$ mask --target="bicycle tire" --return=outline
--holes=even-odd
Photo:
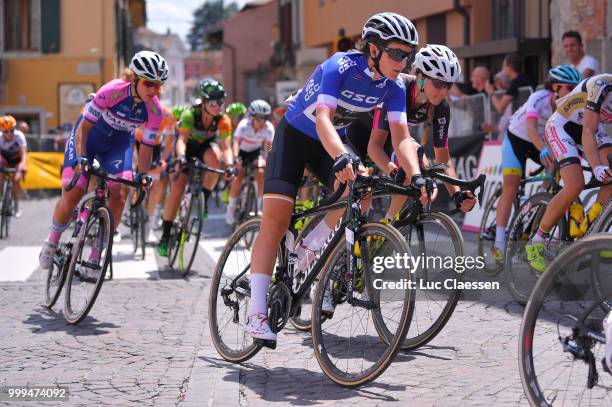
[[[342,372],[332,360],[333,351],[329,352],[325,337],[333,338],[332,345],[339,342],[339,330],[332,335],[324,334],[322,328],[324,321],[330,328],[336,324],[333,317],[338,317],[338,306],[347,302],[337,304],[332,318],[326,318],[322,313],[322,305],[324,294],[330,279],[334,277],[335,264],[339,257],[346,254],[347,247],[345,239],[341,239],[335,246],[329,256],[323,268],[313,301],[312,314],[312,332],[313,348],[318,362],[325,375],[336,383],[344,387],[355,387],[369,382],[377,378],[389,367],[400,348],[406,333],[409,327],[414,306],[414,296],[411,289],[403,290],[403,299],[401,307],[401,315],[397,321],[397,329],[392,341],[388,345],[375,334],[373,340],[368,338],[367,343],[373,346],[375,338],[379,340],[376,345],[382,352],[381,356],[376,359],[370,367],[357,373]],[[361,226],[362,230],[361,237],[370,236],[382,237],[390,242],[393,241],[394,247],[405,253],[410,253],[409,247],[399,232],[391,226],[378,223],[369,223]],[[364,350],[360,348],[359,353],[365,357],[360,358],[362,369],[366,360],[370,363],[374,358],[369,353],[366,359]],[[363,336],[369,338],[366,334],[353,337],[353,331],[349,329],[351,337],[348,341],[350,347],[357,341],[357,337]],[[375,307],[380,307],[380,296],[371,296]],[[412,281],[411,273],[405,270],[400,273],[408,279]],[[340,280],[334,280],[333,290],[341,291],[334,284]],[[371,289],[365,290],[366,295],[371,295]],[[370,269],[365,268],[365,274],[370,273]],[[332,292],[332,296],[338,296],[337,292]],[[347,366],[348,370],[348,358],[345,357]]]
[[[1,199],[0,204],[0,239],[5,237],[4,232],[4,226],[7,218],[6,211],[7,204],[5,203],[5,199],[8,181],[6,179],[3,184]]]
[[[587,234],[596,233],[612,233],[612,199],[610,199],[604,206],[601,212],[587,233]]]
[[[293,327],[300,331],[307,332],[312,329],[311,311],[312,307],[312,299],[310,297],[303,299],[302,303],[297,309],[296,315],[290,317],[289,321]],[[324,219],[326,213],[320,213],[309,219],[306,223],[296,239],[296,247],[317,224]],[[312,283],[314,288],[318,279],[316,279]],[[293,287],[292,291],[296,291]]]
[[[13,206],[12,197],[12,187],[11,182],[5,180],[4,185],[5,190],[3,195],[2,216],[2,228],[1,228],[4,232],[0,231],[0,237],[4,238],[8,238],[9,231],[10,219],[12,215]]]
[[[183,276],[189,273],[195,258],[197,251],[203,225],[203,218],[202,220],[204,198],[202,193],[192,195],[188,210],[185,218],[183,218],[181,225],[178,252],[178,258],[177,269]],[[186,243],[193,240],[194,245],[192,250],[186,249]]]
[[[107,268],[112,255],[113,231],[114,233],[112,214],[106,206],[100,206],[94,212],[90,212],[78,235],[77,242],[73,248],[70,265],[69,265],[66,285],[64,311],[64,316],[67,322],[71,324],[76,324],[83,320],[88,314],[93,306],[103,284]],[[90,228],[93,222],[98,221],[103,227],[101,242],[106,241],[104,257],[101,264],[100,274],[91,293],[82,310],[76,312],[73,308],[72,299],[72,280],[79,277],[75,275],[77,263],[83,253],[83,248],[87,232]],[[104,232],[105,230],[108,234],[104,240]]]
[[[518,360],[521,383],[525,394],[531,406],[551,406],[553,401],[546,398],[561,396],[563,401],[568,402],[559,390],[542,389],[541,382],[538,378],[538,370],[534,362],[534,356],[544,359],[544,350],[552,349],[550,343],[552,339],[540,342],[536,335],[541,335],[546,332],[545,328],[536,329],[539,315],[543,313],[543,321],[551,322],[554,313],[548,309],[551,304],[544,305],[546,296],[554,291],[556,283],[564,272],[566,267],[589,252],[612,249],[612,234],[594,234],[574,243],[555,258],[540,277],[529,298],[523,316],[520,329],[518,349],[519,353]],[[560,368],[556,369],[551,365],[550,360],[546,359],[546,365],[542,372],[551,372],[554,376],[554,380],[549,381],[556,383],[566,382],[561,376]],[[567,359],[564,355],[564,364],[573,363],[584,365],[584,361]],[[559,342],[558,333],[549,328],[549,336]],[[591,395],[580,394],[580,399],[591,400]],[[554,298],[559,304],[569,303],[561,298]],[[562,309],[563,313],[569,312],[565,305]],[[557,352],[563,354],[560,344]],[[595,388],[604,388],[607,386],[596,386]],[[538,345],[542,343],[542,348]],[[571,400],[569,405],[573,405]],[[581,380],[581,384],[585,382]]]
[[[138,207],[132,207],[131,203],[129,203],[130,206],[129,211],[130,233],[132,241],[132,254],[136,256],[139,246],[140,238],[139,234],[140,230],[139,226]]]
[[[527,199],[519,209],[510,226],[504,256],[504,277],[508,291],[515,300],[521,305],[525,305],[534,286],[537,275],[526,262],[525,252],[525,245],[536,232],[546,208],[552,198],[548,193],[538,193]],[[523,272],[519,279],[515,276],[518,265],[523,265],[527,270]],[[528,225],[521,224],[524,220],[528,220]],[[525,283],[525,287],[519,287],[519,283]],[[517,258],[516,265],[514,259],[517,254]],[[531,277],[528,282],[525,277]],[[531,213],[533,208],[535,208],[535,212]]]
[[[484,242],[491,242],[494,246],[496,239],[496,218],[492,217],[492,223],[487,221],[490,215],[495,215],[497,211],[497,204],[501,196],[502,189],[500,186],[489,199],[485,205],[477,239],[478,251],[478,255],[484,258],[490,257],[492,250],[487,250],[486,243]],[[490,264],[485,261],[485,266],[482,270],[483,274],[493,278],[503,270],[503,263],[499,264]],[[512,221],[514,216],[518,211],[519,203],[518,198],[513,201],[513,212],[511,213],[509,225]]]
[[[139,244],[141,251],[141,260],[144,260],[146,255],[146,243],[145,228],[147,220],[147,215],[143,207],[143,203],[137,207],[138,217],[139,240]]]
[[[442,330],[449,320],[455,309],[461,295],[461,289],[454,288],[442,290],[448,292],[448,296],[436,319],[430,314],[435,307],[423,307],[423,300],[432,292],[438,294],[439,290],[416,290],[416,303],[410,326],[401,348],[403,350],[413,350],[425,345],[435,338]],[[462,257],[464,253],[464,241],[463,236],[457,224],[446,214],[439,212],[431,212],[430,216],[422,217],[417,221],[417,225],[423,225],[427,223],[438,223],[447,231],[453,246],[453,253],[444,253],[445,256],[451,256],[455,258]],[[463,281],[465,273],[455,273],[436,277],[435,281],[441,281],[451,276],[457,281]],[[436,253],[437,244],[432,250],[428,250],[426,242],[422,241],[420,235],[418,236],[420,253]],[[414,273],[417,281],[424,276],[423,270],[419,270]],[[407,242],[411,245],[410,235],[405,234],[402,227],[399,232],[406,238]],[[433,321],[421,322],[424,318]],[[445,245],[451,244],[447,242],[441,242]],[[423,330],[425,325],[429,325],[427,329]],[[421,313],[421,309],[426,310]]]
[[[241,287],[245,295],[241,294],[236,294],[236,290],[227,295],[236,295],[233,299],[240,309],[240,300],[245,299],[244,303],[242,307],[244,314],[236,313],[239,318],[242,316],[242,320],[235,321],[231,318],[229,322],[235,324],[236,333],[239,337],[242,333],[242,339],[246,340],[244,348],[238,349],[232,348],[228,341],[223,339],[222,334],[219,328],[219,319],[217,314],[220,306],[227,307],[221,297],[221,304],[218,303],[220,290],[225,267],[236,246],[244,242],[244,235],[249,234],[254,234],[260,229],[261,223],[261,219],[255,218],[244,223],[239,227],[229,237],[221,253],[212,276],[209,297],[208,313],[209,327],[213,345],[221,357],[225,360],[236,363],[241,363],[251,358],[261,349],[261,345],[255,344],[252,339],[245,334],[242,326],[246,321],[246,314],[248,306],[248,298],[250,298],[250,281],[248,281],[248,275],[245,276],[248,283],[248,287]],[[244,267],[250,267],[250,255],[248,259],[244,258]],[[227,287],[227,281],[224,281],[224,287]],[[236,269],[242,270],[241,266]]]
[[[71,259],[72,245],[69,244],[73,234],[72,230],[75,224],[74,215],[69,221],[68,225],[61,238],[51,266],[47,271],[45,281],[45,306],[50,309],[55,305],[61,293],[62,289],[67,277],[67,272]],[[56,264],[55,257],[58,256],[62,264]]]

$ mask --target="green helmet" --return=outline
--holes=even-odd
[[[246,111],[247,110],[245,105],[239,102],[236,102],[229,105],[226,110],[228,115],[235,118],[241,117],[245,115]]]
[[[207,78],[200,81],[199,88],[199,95],[203,101],[224,99],[226,96],[226,92],[223,85],[219,82],[211,78]]]
[[[186,107],[188,106],[180,105],[176,105],[178,106],[174,106],[172,109],[173,118],[176,120],[180,119],[181,116],[183,111],[188,108]]]

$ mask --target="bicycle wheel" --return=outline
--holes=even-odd
[[[525,246],[536,233],[545,210],[550,201],[551,197],[548,193],[539,193],[528,198],[519,209],[510,226],[506,245],[504,269],[504,276],[508,290],[514,299],[522,305],[526,304],[530,294],[539,276],[537,272],[532,269],[527,258]],[[559,242],[560,227],[555,227],[551,232],[550,247],[555,246],[559,247]]]
[[[603,232],[612,233],[612,200],[609,200],[605,205],[600,214],[595,221],[588,232],[589,234],[594,233],[605,233]]]
[[[4,238],[8,237],[9,231],[9,227],[12,214],[13,210],[12,189],[10,183],[5,180],[4,185],[4,189],[2,209],[2,224],[0,228],[0,237]]]
[[[77,238],[77,243],[73,249],[72,256],[69,266],[66,286],[64,316],[69,323],[76,324],[86,317],[93,305],[101,288],[112,253],[113,222],[111,212],[103,206],[90,213]]]
[[[146,214],[142,204],[137,207],[138,225],[138,245],[140,246],[141,254],[141,259],[143,260],[145,259],[146,243],[145,228],[147,220],[147,214]]]
[[[360,251],[353,290],[353,300],[348,299],[348,281],[352,280],[347,267],[347,245],[345,239],[341,239],[332,250],[325,264],[317,286],[312,309],[312,335],[314,352],[321,369],[334,382],[345,387],[354,387],[372,381],[386,370],[400,348],[409,326],[414,306],[414,291],[408,287],[415,282],[410,272],[399,265],[385,269],[383,274],[378,268],[381,264],[377,259],[385,260],[390,257],[410,255],[410,248],[397,230],[389,225],[370,223],[362,226],[362,231],[357,238],[360,243]],[[394,334],[389,344],[380,338],[375,328],[384,319],[382,323]],[[331,318],[322,314],[324,297],[330,298],[335,310]],[[370,254],[367,241],[382,241],[381,245]],[[401,288],[389,290],[385,283],[396,283],[402,284]]]
[[[605,353],[605,348],[602,321],[608,313],[598,306],[602,298],[592,295],[578,299],[568,286],[590,286],[592,261],[600,259],[602,251],[612,251],[612,235],[600,234],[587,237],[569,247],[554,259],[539,279],[530,297],[522,319],[519,340],[519,369],[522,386],[531,406],[549,406],[555,404],[576,406],[581,405],[610,405],[612,377],[606,373],[597,375],[597,366]],[[570,283],[559,290],[558,280],[564,280]],[[609,264],[601,268],[602,273],[609,274]],[[608,285],[606,294],[610,297],[612,286]]]
[[[312,299],[318,278],[313,281],[310,294],[301,300],[301,304],[297,307],[294,315],[290,317],[289,322],[298,330],[306,332],[311,330],[312,326],[311,313],[312,315]],[[323,220],[325,215],[323,212],[312,217],[303,220],[304,225],[297,238],[295,246],[297,248],[299,244],[318,223]],[[295,293],[299,290],[306,277],[304,273],[296,270],[296,273],[291,291]]]
[[[485,266],[481,271],[486,275],[493,277],[499,274],[503,269],[503,264],[494,260],[493,255],[493,247],[496,241],[496,219],[497,207],[502,191],[501,186],[490,197],[485,206],[479,232],[477,239],[478,247],[478,255],[485,259]],[[512,211],[509,219],[511,220],[518,209],[518,201],[516,198],[513,202]]]
[[[245,244],[245,240],[253,240],[249,235],[255,235],[260,231],[261,219],[255,218],[244,223],[229,237],[216,265],[212,278],[209,299],[209,327],[214,346],[221,357],[228,361],[239,363],[250,359],[261,349],[260,345],[255,344],[243,327],[246,322],[246,315],[251,294],[249,272],[250,272],[251,246]]]
[[[8,183],[5,179],[1,193],[0,199],[0,238],[4,238],[5,234],[4,233],[4,227],[5,223],[7,220],[6,208],[7,208],[5,201],[7,183]]]
[[[188,274],[191,268],[195,258],[203,225],[203,212],[204,214],[203,204],[204,200],[202,192],[198,194],[193,194],[187,211],[180,224],[180,229],[178,237],[177,258],[177,268],[182,275]]]
[[[428,216],[423,216],[417,220],[416,225],[410,225],[400,228],[400,233],[404,236],[410,247],[412,253],[418,253],[426,262],[416,270],[412,270],[418,287],[427,287],[427,289],[416,289],[415,294],[415,308],[409,328],[401,348],[403,350],[413,350],[426,344],[436,337],[439,332],[443,329],[453,313],[462,291],[454,284],[452,288],[445,288],[446,282],[450,280],[461,283],[464,279],[464,272],[456,271],[454,267],[450,268],[443,267],[442,262],[433,261],[432,264],[427,264],[431,260],[451,258],[455,259],[463,257],[463,237],[459,228],[456,224],[448,215],[438,212],[433,212]],[[379,330],[389,343],[390,332],[386,329]],[[384,325],[378,325],[381,329]]]
[[[47,270],[45,297],[45,306],[49,308],[53,307],[60,295],[63,286],[67,276],[68,267],[71,259],[72,245],[71,241],[74,233],[75,221],[72,216],[66,229],[63,233],[58,244],[58,247],[54,255],[51,268]]]

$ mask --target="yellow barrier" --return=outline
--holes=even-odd
[[[28,152],[27,159],[27,173],[25,179],[21,184],[22,188],[27,189],[57,189],[61,188],[61,167],[63,163],[64,156],[64,152]]]

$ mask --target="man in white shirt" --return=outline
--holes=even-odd
[[[583,79],[600,73],[599,64],[597,60],[591,56],[585,54],[581,36],[579,32],[571,30],[564,33],[562,37],[562,42],[564,53],[570,64],[576,68],[582,75]]]

